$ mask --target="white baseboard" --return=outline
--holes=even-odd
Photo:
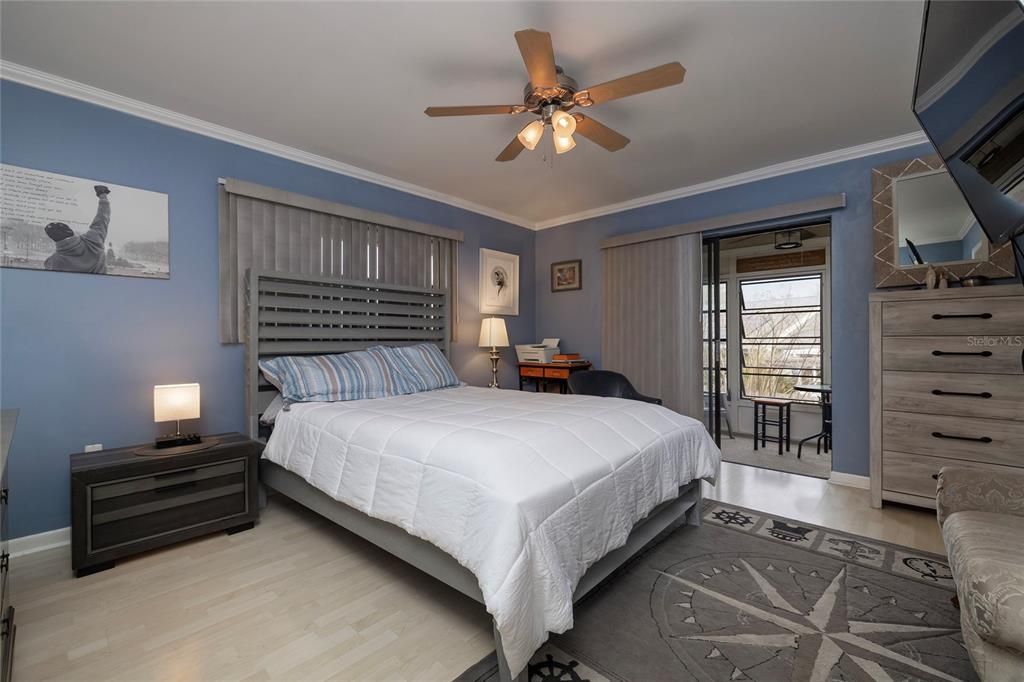
[[[846,473],[833,471],[828,479],[830,483],[864,489],[869,489],[870,485],[870,478],[866,476],[850,474]]]
[[[17,538],[12,538],[9,543],[10,557],[14,558],[70,544],[70,527],[64,527],[49,531]]]

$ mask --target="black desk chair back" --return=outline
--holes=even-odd
[[[661,399],[646,396],[638,392],[624,375],[616,372],[604,370],[593,370],[571,374],[568,379],[569,391],[574,394],[599,396],[604,397],[615,397],[646,402],[661,405]]]

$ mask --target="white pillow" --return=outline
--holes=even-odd
[[[279,393],[271,402],[266,409],[260,416],[259,421],[264,424],[273,424],[275,421],[278,414],[286,405],[285,401]]]

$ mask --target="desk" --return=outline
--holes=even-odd
[[[590,362],[580,363],[521,363],[517,364],[519,369],[519,389],[524,390],[525,383],[532,380],[535,384],[537,391],[546,390],[548,382],[558,384],[560,394],[568,394],[568,379],[571,373],[588,370],[593,366]]]
[[[831,401],[832,389],[830,384],[797,384],[793,390],[819,394],[822,414],[822,426],[820,432],[803,439],[798,443],[798,459],[800,459],[803,443],[813,439],[817,439],[817,451],[820,455],[822,444],[824,444],[824,450],[827,454],[831,449],[832,435],[832,414]]]

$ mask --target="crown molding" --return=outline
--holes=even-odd
[[[807,170],[928,142],[926,135],[922,131],[907,134],[792,160],[709,181],[645,196],[537,223],[535,229],[540,230],[691,196],[801,171]]]
[[[0,76],[4,79],[135,116],[165,125],[237,145],[286,159],[449,205],[529,229],[536,229],[534,222],[466,200],[272,141],[104,90],[5,60],[0,60]]]
[[[93,104],[307,165],[446,204],[532,230],[540,230],[748,183],[916,145],[929,141],[923,132],[916,132],[788,161],[717,179],[579,212],[544,221],[535,222],[453,196],[235,130],[5,60],[0,60],[0,78]]]

